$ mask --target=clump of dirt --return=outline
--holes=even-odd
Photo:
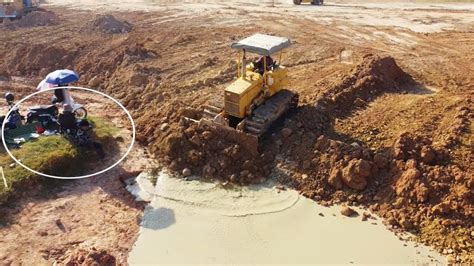
[[[447,247],[461,256],[463,261],[468,261],[469,248],[473,226],[469,219],[474,213],[473,200],[474,176],[466,169],[451,162],[451,158],[443,145],[434,146],[431,139],[410,133],[402,133],[391,146],[375,150],[362,146],[356,142],[349,144],[321,135],[310,150],[313,156],[308,157],[300,164],[304,174],[292,175],[288,183],[296,187],[306,196],[326,204],[347,202],[353,205],[365,205],[386,219],[388,225],[408,231],[416,232],[422,241],[436,247],[441,251]],[[453,233],[459,241],[447,242],[443,231]],[[472,116],[470,110],[463,107],[460,112],[468,117]]]
[[[245,142],[233,140],[229,138],[223,138],[218,129],[207,125],[199,125],[193,122],[188,122],[183,119],[177,133],[170,134],[163,143],[160,150],[166,154],[171,170],[180,171],[186,168],[190,169],[192,174],[196,174],[209,179],[218,179],[242,184],[257,183],[263,182],[267,176],[271,173],[271,164],[273,157],[268,153],[263,153],[257,156],[253,155],[251,148],[246,146]]]
[[[376,155],[373,150],[360,143],[353,141],[345,142],[331,138],[332,135],[339,138],[333,131],[332,125],[334,120],[347,115],[354,109],[360,107],[359,102],[366,103],[383,92],[400,90],[411,81],[410,76],[400,69],[393,58],[369,54],[363,57],[360,63],[355,67],[351,73],[340,78],[314,102],[301,107],[296,113],[286,124],[295,134],[283,141],[282,152],[300,164],[302,170],[314,176],[319,176],[321,181],[328,179],[327,183],[338,189],[345,187],[361,191],[367,187],[370,177],[378,174],[378,169],[384,167],[388,162],[386,151]],[[313,148],[308,150],[308,146]],[[319,196],[324,198],[324,194]]]
[[[473,226],[469,218],[474,214],[473,201],[474,177],[461,167],[449,163],[450,157],[443,149],[434,147],[429,139],[404,133],[395,142],[392,146],[377,151],[356,144],[352,145],[321,135],[311,149],[315,155],[300,163],[304,173],[294,173],[285,181],[295,187],[308,197],[327,205],[346,202],[352,205],[361,205],[366,206],[386,219],[388,226],[418,233],[421,240],[442,250],[447,247],[463,257],[463,262],[467,259]],[[459,241],[446,242],[443,231],[454,233]],[[291,172],[291,168],[283,166],[282,172]],[[433,231],[434,224],[437,231]]]
[[[330,138],[324,135],[320,135],[311,147],[306,147],[312,153],[300,162],[308,179],[296,178],[291,182],[303,191],[309,197],[318,200],[330,200],[337,199],[333,203],[338,203],[338,201],[346,201],[349,194],[359,191],[364,191],[371,183],[373,176],[379,173],[379,168],[384,168],[388,162],[383,161],[386,155],[382,153],[377,156],[377,163],[374,162],[375,155],[373,151],[356,143],[349,144],[336,140]],[[333,193],[338,190],[343,191],[349,191],[348,196],[341,193]],[[301,175],[296,176],[301,178]]]
[[[87,250],[83,249],[79,249],[70,254],[69,257],[64,260],[64,265],[116,265],[117,263],[116,258],[107,251],[93,248]]]
[[[119,20],[112,15],[97,15],[94,20],[90,21],[86,26],[85,29],[89,31],[102,33],[109,34],[122,34],[130,32],[132,29],[132,24],[126,21]]]
[[[60,21],[59,17],[53,12],[49,11],[39,10],[38,11],[34,11],[27,14],[20,19],[9,22],[8,23],[6,19],[3,25],[7,28],[13,30],[17,28],[39,27],[40,26],[50,26],[59,25]]]

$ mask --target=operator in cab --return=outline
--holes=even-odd
[[[269,71],[272,70],[274,63],[273,58],[272,60],[271,56],[267,55],[268,56],[260,56],[256,62],[254,64],[254,71],[262,75],[265,71],[264,70],[264,58],[266,59],[266,63],[267,69],[265,70]]]

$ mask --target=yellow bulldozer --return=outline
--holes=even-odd
[[[38,8],[40,4],[40,0],[0,0],[0,22],[2,22],[4,18],[5,19],[11,19],[11,20],[20,18],[25,15],[25,14],[34,10]]]
[[[240,51],[237,61],[237,78],[225,89],[223,98],[209,102],[204,108],[203,115],[200,123],[217,127],[224,136],[240,143],[253,153],[258,154],[259,138],[267,131],[272,124],[289,110],[298,106],[298,94],[287,89],[288,83],[288,69],[282,65],[283,50],[291,45],[291,41],[286,38],[260,34],[256,34],[231,45],[232,48]],[[260,57],[256,60],[247,60],[247,53],[256,54]],[[272,55],[279,59],[273,59]]]
[[[303,3],[311,3],[313,5],[322,5],[324,4],[324,0],[293,0],[293,2],[295,5],[299,5]]]

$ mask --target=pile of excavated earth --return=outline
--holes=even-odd
[[[223,88],[235,77],[235,66],[230,55],[229,43],[254,32],[237,25],[217,25],[196,29],[197,25],[209,23],[206,16],[187,21],[165,23],[159,27],[142,21],[156,18],[156,14],[130,14],[119,19],[108,16],[88,16],[87,12],[72,28],[78,31],[78,36],[71,39],[67,32],[57,33],[53,42],[10,40],[0,50],[0,74],[4,80],[17,75],[36,79],[57,68],[73,68],[80,73],[84,85],[106,92],[118,99],[130,110],[137,124],[137,139],[166,167],[183,176],[198,175],[204,178],[243,185],[262,182],[269,178],[277,178],[280,182],[298,190],[305,196],[326,205],[343,203],[367,208],[383,217],[388,225],[396,231],[409,231],[415,233],[419,241],[431,245],[457,262],[472,262],[474,231],[473,218],[474,160],[472,142],[474,110],[472,90],[472,61],[459,55],[467,53],[452,50],[465,47],[452,42],[460,37],[468,50],[473,38],[463,33],[412,34],[420,44],[406,52],[391,52],[394,48],[381,41],[352,46],[349,39],[341,41],[327,34],[345,34],[343,30],[332,27],[329,33],[312,21],[298,18],[287,18],[304,30],[300,32],[262,23],[264,33],[290,36],[296,41],[287,58],[292,78],[291,83],[302,99],[300,105],[272,127],[262,141],[259,155],[253,155],[241,141],[227,138],[218,129],[199,125],[183,117],[200,120],[204,103],[223,93]],[[71,260],[85,261],[95,257],[111,259],[97,251],[83,251]],[[341,52],[345,49],[353,49],[352,63],[341,63]],[[425,49],[438,44],[439,56]],[[437,67],[444,58],[457,63]],[[452,46],[445,51],[441,43]],[[429,89],[427,85],[436,86],[436,90]]]
[[[79,249],[74,252],[65,258],[58,258],[66,263],[64,265],[116,265],[117,263],[116,258],[112,255],[108,254],[106,250],[98,250],[94,248],[90,250]]]
[[[132,26],[129,22],[116,19],[113,15],[97,15],[95,19],[87,23],[85,29],[91,32],[96,32],[108,34],[121,34],[130,32],[132,30]]]
[[[0,27],[4,27],[10,30],[15,30],[19,28],[26,28],[44,26],[52,26],[60,24],[59,17],[55,13],[47,11],[42,10],[38,10],[27,14],[20,19],[15,20],[11,21],[6,18],[0,26]]]

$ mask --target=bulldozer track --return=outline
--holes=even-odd
[[[219,99],[214,99],[208,102],[204,107],[203,114],[202,118],[212,120],[220,113],[222,112],[224,107],[223,104],[223,99],[222,97]]]
[[[286,112],[290,109],[297,106],[299,95],[291,91],[285,89],[280,91],[267,100],[253,111],[251,115],[243,120],[243,131],[256,136],[259,137],[265,133],[272,124]],[[204,107],[202,118],[209,120],[214,120],[215,117],[222,112],[224,108],[222,100],[215,99],[210,101]]]
[[[298,94],[288,90],[281,90],[269,99],[265,101],[265,103],[256,108],[251,115],[251,116],[244,119],[244,131],[251,134],[255,135],[259,137],[263,135],[274,122],[281,117],[286,112],[290,109],[296,107],[298,102],[299,96]]]

